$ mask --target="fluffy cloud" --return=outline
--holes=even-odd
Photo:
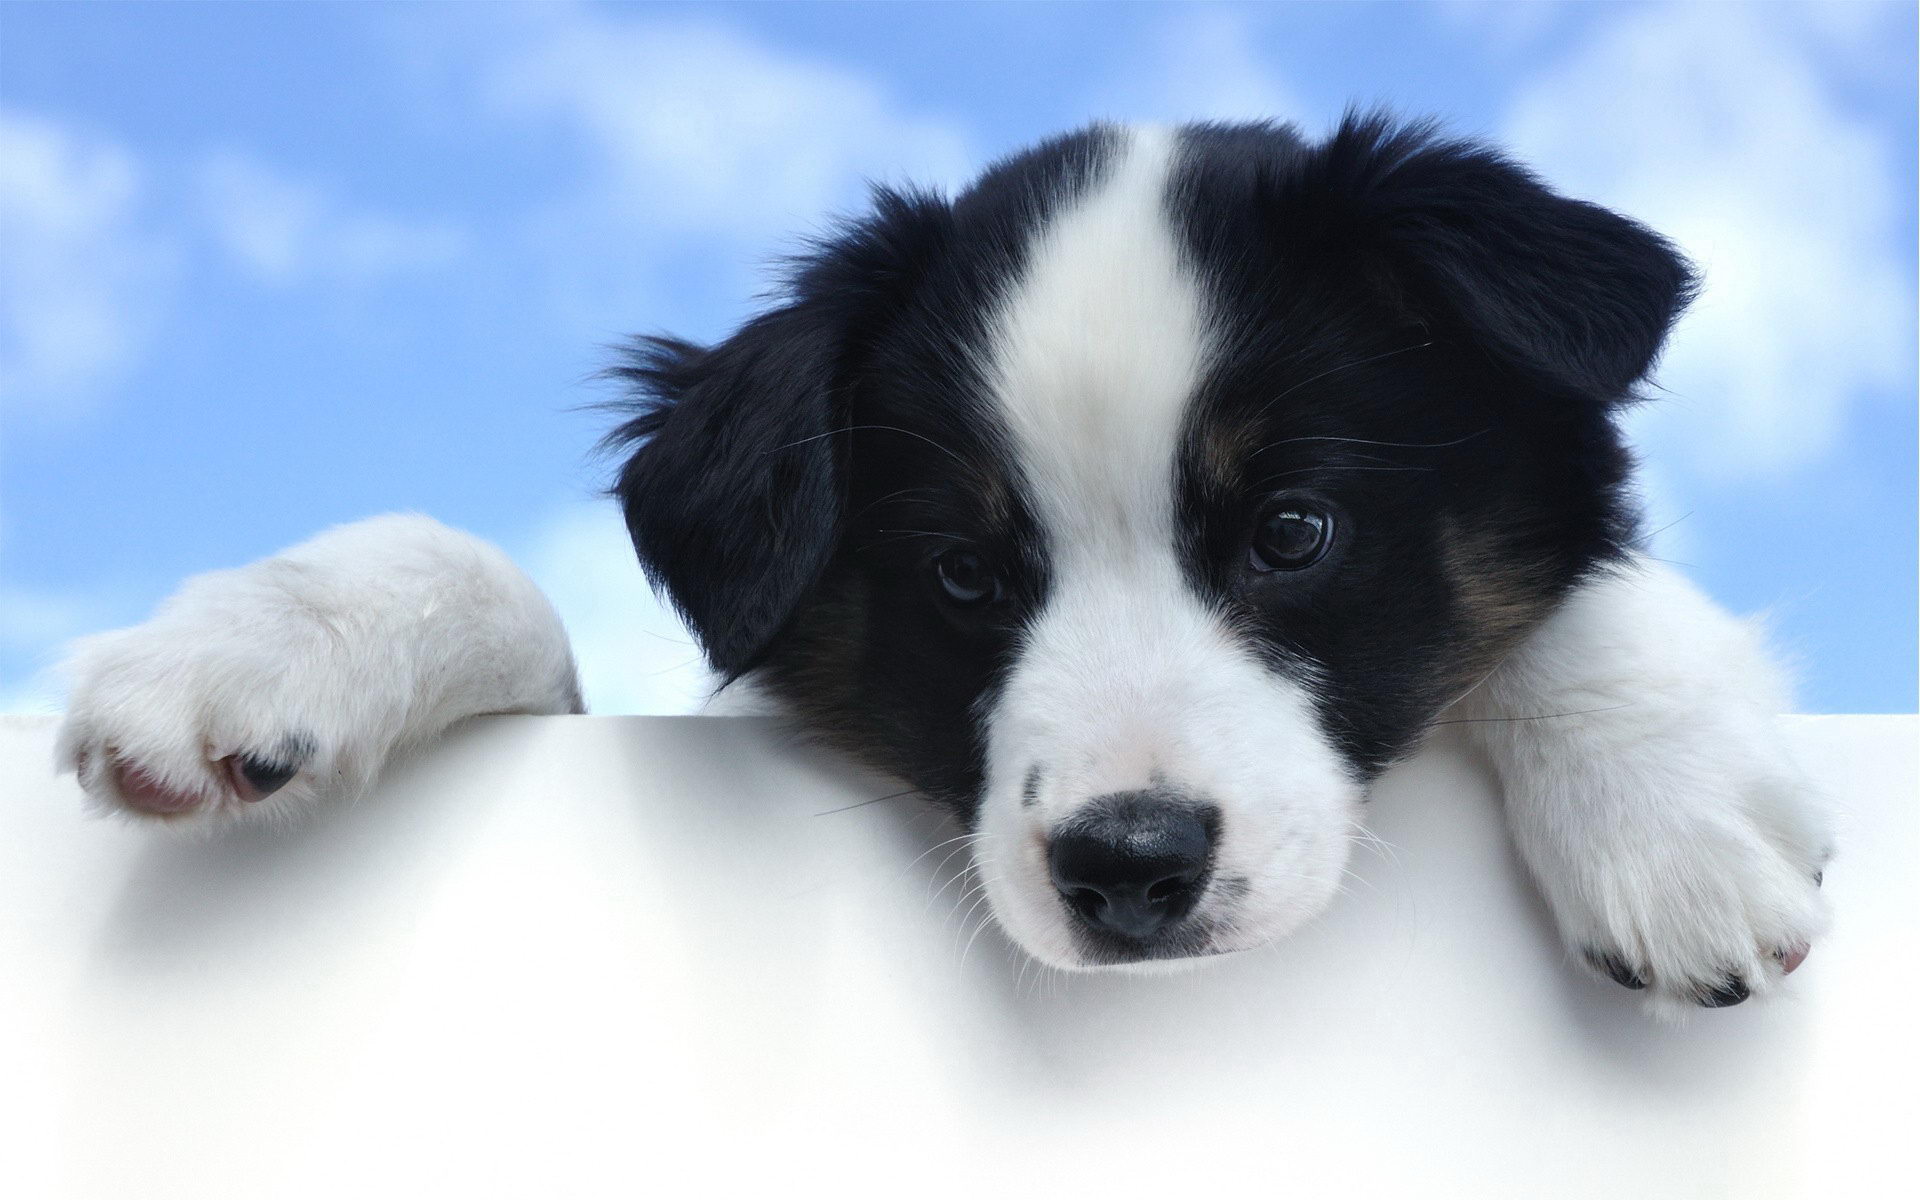
[[[713,683],[690,636],[675,614],[653,594],[640,570],[619,513],[611,502],[569,510],[557,515],[527,546],[516,548],[515,556],[550,597],[565,623],[575,651],[590,712],[602,714],[675,714],[696,711],[709,693]]]
[[[4,270],[0,270],[0,396],[11,418],[28,409],[47,414],[81,408],[126,369],[155,332],[178,266],[176,247],[146,227],[141,211],[148,182],[139,163],[122,147],[59,123],[19,112],[0,110],[0,243],[5,249]]]
[[[857,200],[863,176],[949,183],[965,178],[971,161],[963,135],[946,121],[909,114],[874,81],[846,70],[773,51],[730,29],[715,25],[621,18],[586,8],[570,8],[499,65],[491,81],[491,98],[503,111],[556,122],[589,151],[588,204],[617,217],[649,241],[691,230],[761,239],[816,221],[821,214]]]
[[[210,154],[201,164],[192,209],[173,208],[162,220],[153,170],[116,143],[40,116],[0,109],[0,243],[5,249],[5,270],[0,272],[0,395],[10,414],[83,411],[138,360],[176,299],[184,268],[206,257],[206,246],[192,235],[204,232],[230,264],[254,282],[271,286],[364,279],[444,263],[462,250],[462,234],[445,224],[406,221],[353,207],[312,183],[289,180],[254,159],[231,153]]]
[[[208,229],[233,266],[255,282],[279,287],[321,280],[362,280],[446,263],[461,253],[465,237],[448,224],[412,222],[354,208],[311,182],[289,179],[254,159],[229,151],[208,155],[199,169],[199,198]]]
[[[1637,435],[1659,456],[1721,481],[1772,477],[1823,461],[1863,405],[1911,401],[1914,301],[1902,264],[1911,254],[1897,231],[1902,198],[1890,149],[1826,82],[1814,49],[1822,42],[1859,40],[1858,22],[1773,6],[1706,5],[1627,10],[1594,29],[1574,53],[1521,88],[1510,109],[1505,139],[1560,187],[1627,211],[1676,239],[1705,272],[1706,290],[1679,328],[1657,378],[1665,392],[1635,415]]]

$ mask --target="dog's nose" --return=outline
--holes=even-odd
[[[1054,833],[1049,849],[1049,864],[1054,885],[1070,907],[1091,926],[1142,940],[1183,919],[1191,910],[1207,873],[1219,810],[1170,798],[1163,792],[1141,792],[1105,797],[1084,809]]]

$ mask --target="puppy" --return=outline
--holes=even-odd
[[[617,373],[631,388],[631,415],[610,438],[627,455],[615,488],[642,564],[686,619],[720,678],[758,688],[819,737],[907,780],[964,824],[996,918],[1031,954],[1062,969],[1125,969],[1244,950],[1283,935],[1327,906],[1358,830],[1368,784],[1440,723],[1468,730],[1499,774],[1516,843],[1577,959],[1667,1011],[1732,1005],[1779,985],[1824,927],[1822,818],[1774,731],[1783,693],[1754,632],[1637,550],[1628,456],[1615,422],[1694,287],[1688,264],[1658,235],[1601,207],[1560,196],[1494,150],[1380,116],[1351,116],[1323,142],[1276,124],[1084,129],[998,163],[957,197],[894,190],[799,259],[780,302],[716,347],[644,338]],[[59,755],[100,804],[184,823],[241,819],[361,792],[393,752],[475,712],[581,712],[564,630],[540,593],[497,550],[421,517],[386,517],[331,531],[270,561],[194,579],[147,624],[82,642]]]

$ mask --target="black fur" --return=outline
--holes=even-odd
[[[691,626],[716,671],[730,679],[752,668],[804,595],[821,576],[838,542],[845,506],[847,395],[858,353],[885,329],[887,309],[910,283],[920,260],[943,244],[948,215],[945,204],[925,194],[878,190],[873,214],[799,262],[789,282],[787,302],[709,350],[671,337],[640,338],[613,376],[631,385],[636,412],[606,439],[609,447],[635,446],[615,486],[639,557]]]
[[[1311,146],[1286,126],[1207,126],[1187,131],[1188,154],[1171,203],[1193,259],[1232,318],[1225,351],[1192,410],[1182,477],[1188,568],[1198,587],[1234,606],[1270,651],[1317,666],[1323,719],[1358,767],[1371,772],[1403,752],[1444,704],[1476,681],[1508,645],[1589,571],[1621,554],[1635,523],[1623,486],[1630,466],[1610,411],[1649,365],[1692,287],[1689,269],[1664,240],[1614,213],[1549,193],[1532,175],[1483,147],[1439,138],[1428,125],[1394,126],[1381,116],[1349,117],[1329,141]],[[1249,575],[1239,560],[1253,515],[1267,495],[1293,490],[1328,504],[1343,528],[1328,561],[1301,575]],[[1464,583],[1497,592],[1499,607],[1463,593]]]
[[[1191,414],[1180,456],[1183,554],[1193,585],[1221,603],[1281,670],[1306,659],[1324,680],[1321,718],[1361,774],[1390,761],[1584,575],[1619,555],[1635,524],[1623,487],[1629,463],[1611,420],[1691,293],[1688,266],[1660,237],[1602,208],[1554,195],[1529,173],[1488,149],[1374,116],[1350,118],[1321,144],[1275,124],[1189,127],[1168,210],[1229,329]],[[980,375],[988,321],[1048,215],[1101,176],[1114,136],[1098,126],[998,164],[952,203],[924,193],[878,192],[874,211],[799,260],[780,305],[713,349],[648,338],[620,374],[635,388],[635,414],[609,440],[634,449],[616,484],[642,564],[682,611],[716,669],[729,678],[752,669],[813,728],[970,817],[981,782],[984,718],[1048,586],[1048,551]],[[1335,513],[1342,534],[1324,563],[1291,578],[1244,571],[1249,526],[1267,497],[1289,489],[1313,496]],[[930,588],[929,558],[951,546],[975,547],[1004,568],[1009,597],[988,613],[957,612]]]

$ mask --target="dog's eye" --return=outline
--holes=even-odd
[[[943,596],[952,605],[963,608],[983,608],[999,600],[1003,594],[1002,582],[990,563],[980,554],[971,550],[957,547],[941,551],[932,560],[931,565]]]
[[[1265,572],[1301,569],[1312,565],[1324,555],[1332,542],[1334,530],[1331,515],[1317,506],[1296,497],[1288,497],[1269,505],[1253,533],[1248,550],[1248,564],[1254,571]]]

